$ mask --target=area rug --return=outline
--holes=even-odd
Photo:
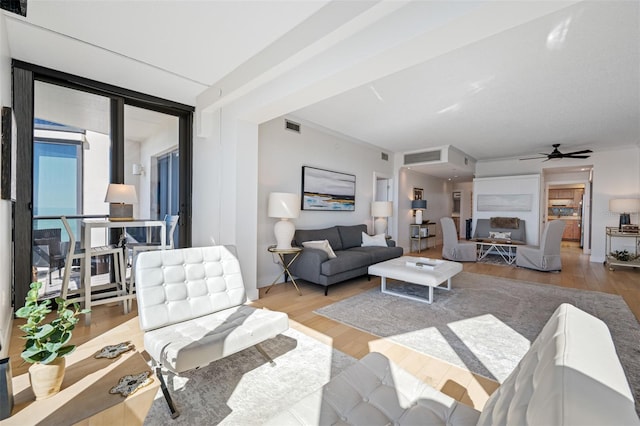
[[[172,421],[165,401],[160,390],[145,420],[145,425],[251,425],[260,424],[277,414],[284,408],[323,385],[338,373],[355,361],[355,359],[293,329],[260,345],[277,363],[272,367],[254,347],[215,362],[206,367],[185,373],[166,382],[181,415]]]
[[[462,272],[453,278],[451,291],[440,289],[434,290],[434,300],[431,305],[381,293],[379,289],[373,289],[316,310],[316,313],[375,335],[388,338],[395,342],[500,382],[511,373],[551,315],[561,303],[567,302],[603,320],[609,327],[620,359],[635,396],[636,401],[640,401],[640,327],[634,315],[620,296],[591,291],[585,291],[518,281],[491,276]],[[387,280],[387,286],[393,290],[426,297],[427,287]]]

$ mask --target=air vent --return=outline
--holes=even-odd
[[[405,165],[421,163],[437,161],[441,161],[441,151],[439,148],[438,150],[426,151],[414,153],[404,154],[404,163]]]
[[[381,152],[381,159],[385,161],[388,161],[389,157],[388,154],[383,152],[382,154]]]
[[[301,124],[288,120],[285,119],[285,128],[288,130],[294,131],[295,132],[300,133]]]

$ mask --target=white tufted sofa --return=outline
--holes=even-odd
[[[326,385],[270,420],[267,424],[275,426],[333,424],[372,425],[415,425],[419,424],[444,425],[640,425],[635,409],[634,400],[607,327],[602,321],[569,304],[563,304],[556,310],[517,367],[505,381],[492,395],[481,412],[464,405],[430,387],[397,366],[379,353],[371,353],[339,374]]]
[[[144,346],[156,365],[156,371],[173,417],[177,417],[178,413],[172,402],[160,371],[161,366],[173,373],[179,373],[206,365],[211,362],[255,345],[266,358],[266,353],[257,345],[261,342],[274,337],[288,329],[288,316],[284,313],[259,309],[246,305],[246,295],[238,260],[228,247],[222,246],[144,252],[138,255],[135,277],[140,326],[144,333]]]

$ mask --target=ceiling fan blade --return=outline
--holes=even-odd
[[[562,157],[566,158],[570,158],[585,159],[591,157],[588,155],[580,155],[566,154]]]
[[[542,157],[534,157],[520,158],[520,160],[524,160],[537,159],[545,158],[549,157],[545,154],[544,153]]]
[[[586,150],[576,151],[563,154],[566,156],[578,154],[582,154],[591,153],[594,151],[588,149]]]

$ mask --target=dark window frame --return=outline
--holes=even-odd
[[[31,245],[33,205],[33,163],[34,113],[34,81],[41,81],[77,90],[109,97],[111,101],[111,136],[112,142],[111,181],[115,183],[124,183],[124,105],[130,105],[175,116],[179,118],[180,184],[180,215],[179,240],[183,248],[191,246],[193,139],[193,121],[194,107],[108,84],[14,59],[12,63],[13,91],[13,103],[16,120],[17,144],[16,148],[17,162],[16,167],[18,174],[16,197],[13,207],[14,254],[13,263],[14,270],[12,286],[13,305],[16,309],[22,307],[31,281]]]

